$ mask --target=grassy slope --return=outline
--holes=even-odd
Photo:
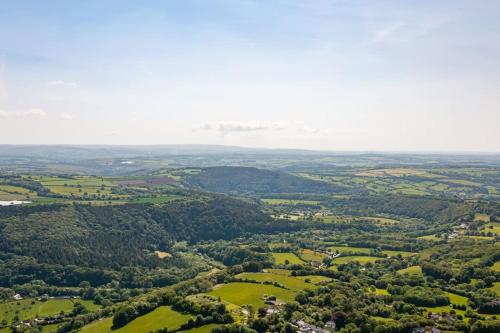
[[[247,283],[241,283],[237,282],[223,285],[209,292],[208,294],[217,297],[221,297],[224,301],[241,306],[245,304],[252,304],[255,308],[264,306],[264,301],[263,297],[271,295],[275,296],[280,300],[287,302],[293,301],[296,294],[292,291],[270,285],[266,285]]]

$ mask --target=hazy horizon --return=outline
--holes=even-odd
[[[500,5],[499,1],[421,1],[413,3],[394,1],[280,1],[274,2],[238,1],[188,1],[164,3],[160,1],[91,1],[81,2],[0,1],[0,144],[138,145],[185,144],[210,144],[253,148],[298,149],[345,152],[470,153],[500,153],[500,24],[496,18]]]

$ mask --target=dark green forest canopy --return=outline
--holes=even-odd
[[[186,176],[185,181],[190,185],[205,190],[224,193],[255,194],[305,193],[313,193],[322,194],[335,193],[341,191],[342,187],[335,185],[309,179],[292,175],[284,172],[259,169],[251,167],[211,167],[209,168],[202,168],[200,173]]]

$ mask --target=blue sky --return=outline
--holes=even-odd
[[[0,143],[144,144],[199,143],[338,150],[438,151],[500,151],[500,29],[498,1],[196,1],[0,1]]]

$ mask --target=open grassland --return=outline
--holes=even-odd
[[[53,193],[65,196],[83,196],[84,194],[89,195],[102,195],[116,197],[124,197],[122,196],[112,194],[112,187],[116,186],[116,184],[102,177],[86,176],[79,176],[68,178],[53,176],[39,176],[32,179],[38,181],[43,186]]]
[[[161,251],[155,251],[155,253],[160,259],[172,257],[172,255],[170,253]]]
[[[399,224],[400,222],[399,220],[383,217],[375,217],[369,216],[367,217],[361,217],[361,219],[366,219],[374,222],[375,224],[380,225],[390,225]]]
[[[277,265],[284,265],[288,263],[289,264],[302,264],[303,262],[302,260],[293,253],[272,253],[273,258],[274,258]]]
[[[338,265],[347,263],[352,262],[358,262],[361,264],[372,263],[378,260],[382,260],[383,258],[372,257],[368,256],[345,256],[343,257],[339,257],[333,260],[333,265]]]
[[[42,326],[42,328],[41,333],[52,333],[57,332],[58,327],[62,325],[59,323],[57,324],[53,324]]]
[[[417,266],[411,266],[397,271],[398,274],[403,274],[416,275],[420,275],[422,274],[422,270],[420,266],[416,265]]]
[[[270,273],[243,273],[236,276],[238,278],[256,281],[263,282],[276,282],[292,290],[296,291],[300,291],[306,289],[306,288],[313,289],[317,287],[314,283],[331,280],[325,277],[319,276],[307,276],[295,277],[287,275]],[[306,280],[311,281],[306,283]]]
[[[251,304],[256,308],[264,306],[265,296],[274,296],[279,300],[286,302],[290,302],[294,300],[295,294],[293,291],[269,285],[249,283],[236,282],[222,285],[207,293],[215,297],[219,297],[226,302],[240,306],[247,304]]]
[[[394,177],[413,176],[426,177],[431,178],[435,178],[440,177],[423,170],[408,168],[387,168],[385,169],[375,169],[362,171],[357,173],[356,176],[367,177]]]
[[[199,327],[190,329],[190,330],[185,331],[181,331],[179,332],[186,333],[211,333],[213,328],[214,328],[220,325],[214,324],[209,324]]]
[[[0,322],[4,320],[11,324],[16,314],[19,318],[19,320],[25,320],[34,318],[38,316],[41,318],[51,315],[59,314],[62,311],[66,312],[71,312],[74,306],[74,301],[69,299],[53,299],[43,302],[33,299],[25,299],[17,301],[0,302]]]
[[[498,296],[500,297],[500,282],[495,282],[493,285],[493,287],[489,288],[490,290],[494,291],[497,295]]]
[[[19,200],[21,201],[26,200],[30,200],[36,197],[37,193],[22,187],[0,184],[0,201],[6,201]]]
[[[481,230],[486,233],[491,232],[496,235],[499,235],[500,233],[500,222],[492,222],[485,224],[483,229]]]
[[[333,247],[329,247],[329,250],[339,253],[340,253],[345,256],[350,254],[351,253],[356,253],[369,254],[373,250],[370,248],[351,247],[347,246],[331,246]],[[381,252],[386,255],[391,257],[396,256],[399,254],[404,257],[415,255],[415,253],[402,251],[386,250],[382,250]]]
[[[416,237],[419,239],[425,240],[434,241],[440,240],[440,238],[439,238],[435,235],[428,235],[424,236]]]
[[[490,216],[486,214],[476,213],[474,218],[474,222],[475,221],[490,222]]]
[[[304,205],[319,205],[321,201],[307,200],[286,199],[285,199],[263,198],[262,201],[270,205],[295,205],[299,204]]]
[[[106,318],[90,324],[82,328],[79,332],[86,333],[106,333],[110,332],[123,333],[146,333],[167,327],[170,330],[177,330],[184,323],[188,321],[192,316],[188,314],[184,314],[173,310],[168,306],[161,306],[146,314],[135,319],[123,327],[115,330],[111,330],[112,324],[112,318]]]
[[[500,272],[500,261],[496,261],[498,262],[495,262],[493,266],[492,265],[491,269],[497,272]]]
[[[445,292],[445,294],[449,297],[450,303],[455,304],[463,305],[467,305],[468,299],[468,298],[463,296],[448,292]]]
[[[427,312],[431,312],[437,314],[446,313],[450,313],[452,309],[453,311],[454,310],[457,315],[462,315],[462,317],[465,313],[466,312],[464,310],[454,309],[453,310],[451,306],[447,305],[448,306],[430,307],[425,307],[425,308]]]
[[[300,256],[302,260],[309,261],[322,262],[325,257],[326,259],[327,255],[326,254],[308,249],[301,249],[299,253]]]

